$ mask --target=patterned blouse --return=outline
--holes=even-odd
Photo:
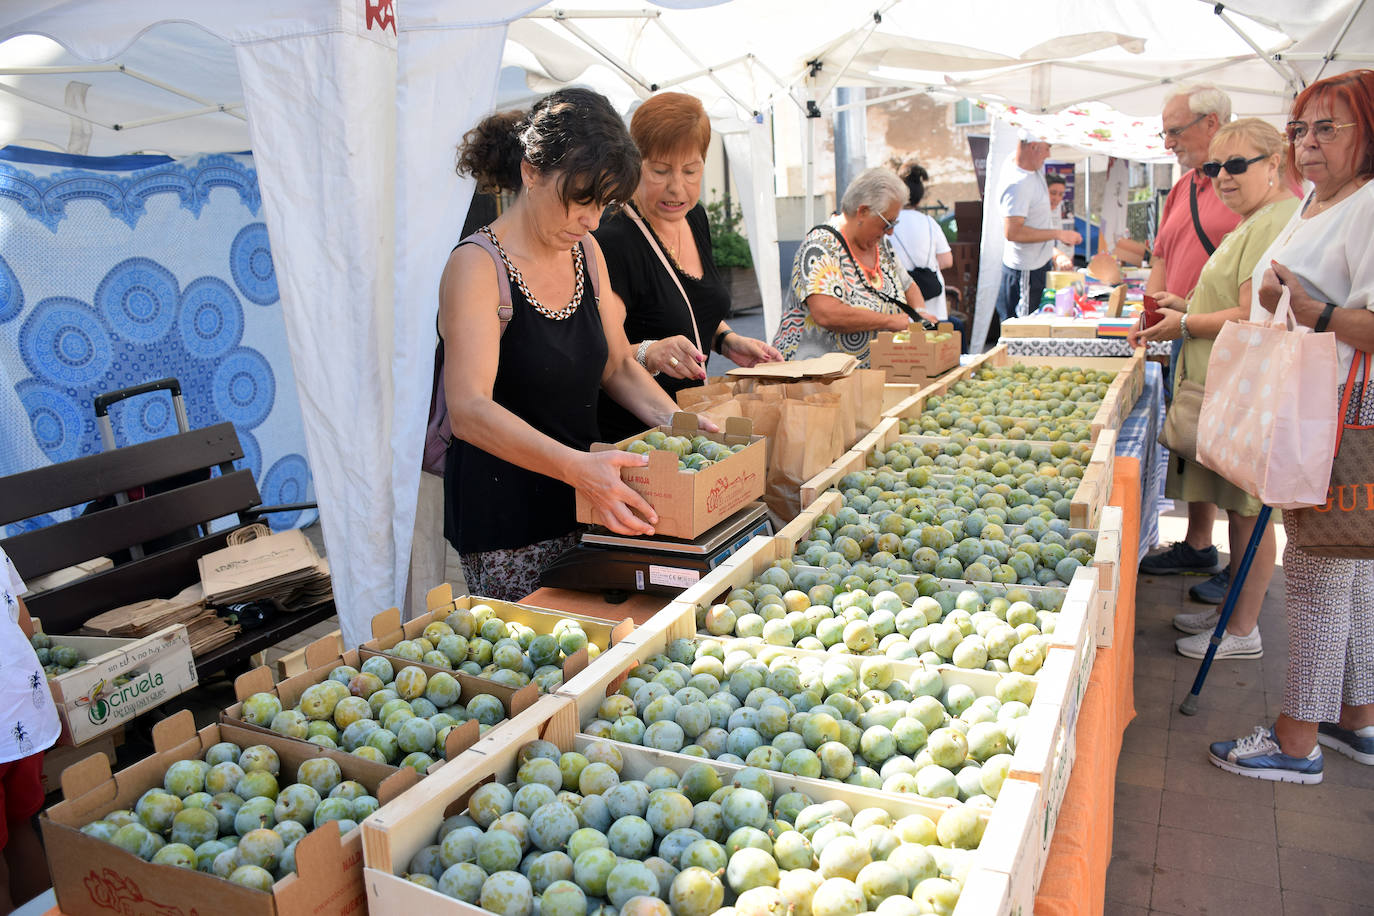
[[[865,368],[869,366],[869,346],[878,331],[838,333],[824,329],[815,322],[805,301],[809,295],[818,293],[833,297],[852,307],[888,314],[899,314],[899,305],[885,297],[905,302],[905,289],[914,281],[899,265],[887,235],[880,239],[878,275],[871,279],[864,275],[835,234],[818,227],[808,233],[796,255],[779,328],[773,343],[786,360],[810,358],[833,352],[843,352],[855,356]]]

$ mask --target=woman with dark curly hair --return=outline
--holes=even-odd
[[[564,89],[538,100],[528,113],[508,112],[490,115],[466,135],[459,151],[458,172],[475,176],[480,190],[514,192],[515,200],[497,219],[454,248],[441,278],[439,316],[444,349],[444,385],[454,439],[447,453],[445,472],[445,536],[459,553],[470,592],[514,601],[534,590],[543,567],[578,541],[574,492],[590,501],[608,528],[625,535],[651,534],[657,519],[651,507],[621,480],[621,467],[646,464],[645,457],[621,451],[588,452],[598,435],[597,402],[602,389],[649,426],[669,422],[675,406],[637,360],[624,334],[624,305],[609,287],[600,250],[592,234],[606,205],[627,201],[639,182],[640,157],[620,118],[604,97],[585,89]]]

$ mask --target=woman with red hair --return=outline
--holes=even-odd
[[[1356,70],[1314,83],[1296,98],[1287,127],[1289,174],[1312,184],[1302,206],[1261,259],[1252,278],[1252,321],[1275,309],[1283,286],[1290,290],[1293,315],[1298,324],[1336,334],[1343,378],[1347,378],[1356,354],[1374,352],[1374,249],[1368,242],[1374,218],[1374,70]],[[1311,784],[1322,781],[1322,745],[1369,766],[1374,760],[1374,561],[1313,556],[1295,545],[1304,513],[1285,513],[1288,542],[1284,553],[1290,645],[1282,710],[1273,726],[1261,725],[1242,739],[1211,744],[1210,760],[1226,771],[1262,779]],[[1362,396],[1351,399],[1347,422],[1374,424],[1374,387],[1365,386]]]
[[[646,100],[633,114],[629,131],[643,158],[640,180],[632,199],[605,220],[595,234],[604,254],[611,286],[626,305],[625,332],[640,361],[669,395],[704,382],[708,351],[714,350],[742,367],[783,359],[769,344],[735,333],[726,322],[731,306],[730,293],[714,262],[706,212],[699,199],[712,126],[700,101],[685,93],[662,92]],[[613,400],[603,397],[599,409],[602,437],[613,442],[643,432],[643,423]]]

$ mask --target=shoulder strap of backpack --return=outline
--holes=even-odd
[[[600,295],[600,282],[597,250],[595,246],[585,241],[579,243],[582,247],[586,266],[590,279],[593,296],[599,303]]]
[[[495,265],[498,277],[499,303],[497,313],[500,323],[500,332],[503,336],[513,315],[513,310],[511,298],[509,276],[503,260],[495,245],[485,233],[479,230],[460,241],[458,245],[472,244],[486,251]]]

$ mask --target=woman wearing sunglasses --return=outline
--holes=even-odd
[[[1252,320],[1265,320],[1276,307],[1284,284],[1290,289],[1293,317],[1300,325],[1336,334],[1342,390],[1357,352],[1374,352],[1374,250],[1368,239],[1374,219],[1374,71],[1359,69],[1314,83],[1296,98],[1287,131],[1290,142],[1286,166],[1292,176],[1311,183],[1310,193],[1250,274],[1255,292]],[[1211,762],[1231,772],[1263,779],[1307,783],[1320,783],[1324,767],[1319,743],[1368,766],[1374,760],[1374,561],[1315,556],[1298,547],[1304,513],[1283,513],[1288,539],[1283,558],[1290,643],[1282,708],[1273,725],[1258,725],[1249,736],[1211,745]],[[1346,420],[1358,424],[1374,424],[1374,389],[1366,388],[1363,398],[1353,398]]]
[[[1174,379],[1175,392],[1184,380],[1205,384],[1208,362],[1216,336],[1226,322],[1249,317],[1255,267],[1297,207],[1282,168],[1286,142],[1278,130],[1258,118],[1245,118],[1223,125],[1210,142],[1209,159],[1198,168],[1210,178],[1220,201],[1241,217],[1241,223],[1222,240],[1203,268],[1194,291],[1187,300],[1168,293],[1156,293],[1163,317],[1156,325],[1133,332],[1135,342],[1184,340]],[[1170,456],[1165,496],[1191,503],[1211,503],[1227,511],[1233,579],[1242,553],[1238,546],[1247,544],[1261,506],[1260,501],[1205,466],[1176,454]],[[1257,622],[1275,562],[1275,537],[1271,526],[1265,533],[1217,654],[1217,658],[1259,658],[1263,652]],[[1177,640],[1177,650],[1186,657],[1203,658],[1219,616],[1215,608],[1197,613],[1176,615],[1173,625],[1191,635]],[[1197,426],[1198,415],[1170,418]],[[1170,411],[1184,409],[1177,398]]]

